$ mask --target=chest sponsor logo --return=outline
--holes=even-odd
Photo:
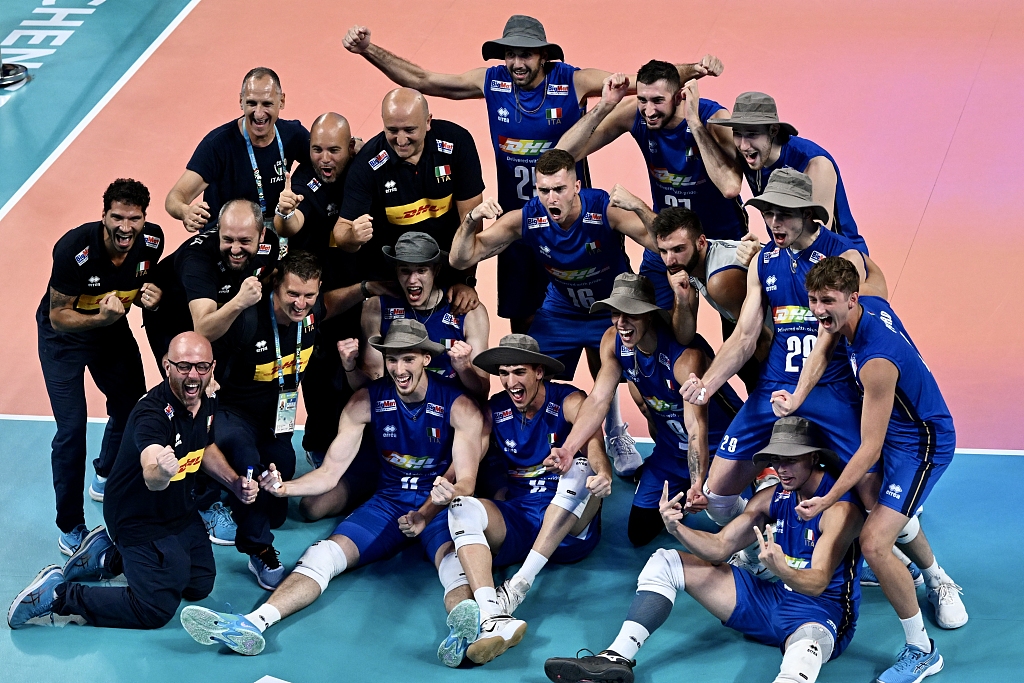
[[[445,313],[442,319],[443,324],[458,328],[459,326],[459,322],[457,318],[453,314],[449,313]]]
[[[765,281],[765,291],[768,292],[777,290],[777,277],[774,275],[770,275]]]
[[[272,245],[268,243],[261,243],[258,247],[257,251],[257,255],[265,256],[270,254],[272,250]]]
[[[434,404],[428,402],[426,406],[426,414],[433,416],[443,418],[445,414],[445,409],[443,405]]]
[[[454,144],[451,142],[438,139],[436,140],[437,148],[438,152],[450,155],[453,154],[454,148]]]
[[[809,257],[809,261],[816,264],[820,261],[825,258],[825,255],[820,252],[816,251],[812,251],[811,255]]]
[[[139,290],[135,289],[126,291],[122,290],[117,290],[103,293],[93,294],[81,294],[75,304],[75,310],[83,311],[99,309],[101,300],[110,294],[115,294],[122,303],[126,312],[129,310]]]
[[[549,125],[553,125],[560,124],[563,113],[562,108],[550,108],[546,110],[546,120]]]
[[[537,217],[528,217],[526,220],[527,229],[546,229],[551,225],[547,216],[539,216]]]
[[[644,400],[647,405],[656,412],[660,413],[667,412],[679,412],[683,410],[682,404],[665,400],[659,397],[653,396],[644,396]]]
[[[161,238],[157,236],[149,235],[144,235],[144,242],[146,247],[157,249],[161,243]]]
[[[397,436],[397,427],[394,425],[386,425],[382,430],[384,438],[393,438]]]
[[[620,344],[620,356],[627,357],[631,357],[635,355],[635,350],[630,348],[623,344]]]
[[[372,170],[376,170],[387,162],[389,158],[389,156],[386,150],[382,150],[381,152],[371,159],[370,159],[368,163]]]
[[[549,402],[546,407],[545,412],[556,417],[558,417],[560,413],[560,405],[555,403]]]
[[[603,214],[595,212],[586,212],[583,216],[583,221],[584,223],[600,225],[603,223]]]
[[[136,276],[139,277],[147,274],[149,270],[151,265],[149,261],[142,261],[137,263],[136,272]]]
[[[777,247],[771,251],[763,253],[763,263],[767,264],[770,260],[778,257],[780,252],[779,248]]]
[[[264,352],[268,350],[268,342],[265,340],[260,340],[255,343],[255,348],[257,353]]]
[[[307,183],[307,186],[311,191],[315,192],[319,190],[321,186],[321,184],[318,179],[314,178]]]
[[[278,364],[276,360],[256,365],[253,379],[256,381],[265,382],[276,381],[278,377]],[[283,375],[291,375],[295,374],[295,354],[293,353],[282,358],[280,366]],[[307,367],[314,347],[310,346],[301,350],[301,362],[303,370]]]
[[[566,282],[574,282],[585,281],[597,277],[602,273],[610,270],[611,266],[599,267],[593,267],[581,269],[567,270],[561,270],[545,266],[545,268],[553,278]]]
[[[100,278],[97,276],[92,276],[88,278],[88,287],[98,287],[101,285]]]
[[[903,490],[901,486],[897,484],[893,483],[888,486],[886,490],[886,495],[898,500],[901,499]]]
[[[496,111],[497,117],[499,122],[505,123],[509,123],[508,117],[510,112],[505,107],[501,107]]]
[[[382,455],[387,462],[401,469],[412,470],[424,469],[431,466],[436,460],[432,457],[426,456],[421,457],[399,453],[395,451],[382,450]]]
[[[168,403],[164,408],[164,412],[168,419],[173,419],[174,415],[174,410],[172,406]]]
[[[534,465],[534,466],[510,469],[508,472],[509,476],[515,478],[519,479],[523,478],[528,479],[543,477],[548,473],[544,464]]]
[[[195,473],[200,468],[205,450],[205,448],[189,452],[186,456],[178,459],[178,472],[172,477],[170,481],[178,481],[184,478],[188,474]]]
[[[776,492],[774,500],[777,501],[785,500],[791,497],[791,491],[781,490],[781,489]]]
[[[397,192],[397,188],[395,180],[388,180],[384,185],[385,190],[385,194]]]
[[[668,169],[649,166],[649,174],[656,182],[673,187],[689,187],[697,184],[695,176],[672,173]]]
[[[569,84],[548,84],[546,93],[549,95],[558,96],[567,96],[569,93]]]
[[[501,423],[513,419],[513,413],[512,409],[506,409],[501,411],[493,413],[493,418],[495,423]]]
[[[553,141],[544,140],[522,139],[518,139],[499,136],[499,149],[508,154],[519,156],[539,156],[554,146]]]
[[[74,259],[78,266],[82,266],[88,261],[89,257],[89,247],[86,247],[77,254],[75,255]]]
[[[794,569],[807,569],[810,565],[810,561],[806,559],[800,558],[795,558],[785,554],[785,559],[788,566]]]
[[[518,447],[517,441],[510,439],[506,439],[504,442],[502,447],[505,452],[513,454],[518,454],[517,445]]]
[[[512,93],[512,85],[511,81],[491,80],[490,85],[490,90],[495,92]]]
[[[780,306],[773,308],[773,319],[776,324],[812,323],[817,323],[817,320],[813,314],[808,308],[800,306]]]
[[[384,412],[397,411],[397,404],[396,400],[392,399],[377,401],[376,405],[375,412]]]
[[[404,307],[390,307],[385,310],[385,319],[393,320],[394,319],[400,319],[405,318],[405,311]]]
[[[452,208],[452,194],[440,199],[423,199],[404,205],[393,207],[389,207],[385,209],[388,222],[394,225],[409,225],[419,223],[425,220],[442,217]]]

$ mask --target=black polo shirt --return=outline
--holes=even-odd
[[[206,446],[214,441],[213,420],[218,400],[203,396],[196,417],[191,414],[173,393],[166,379],[140,399],[129,416],[123,439],[106,484],[103,508],[105,522],[110,538],[124,545],[136,545],[183,532],[197,509],[194,488],[195,475],[201,465]],[[173,446],[180,468],[163,491],[152,491],[147,488],[140,459],[142,451],[152,445]]]
[[[418,163],[414,165],[399,159],[382,132],[367,142],[352,162],[348,174],[340,216],[349,221],[365,214],[373,216],[373,238],[360,249],[365,279],[394,279],[394,268],[384,260],[381,247],[394,245],[398,237],[408,231],[419,231],[432,235],[444,251],[449,250],[460,220],[456,202],[468,200],[483,193],[484,185],[478,152],[474,140],[467,130],[449,121],[434,119],[424,141],[424,149]]]
[[[278,377],[273,326],[277,327],[280,342],[284,381],[283,391],[295,391],[298,387],[296,380],[296,343],[297,327],[301,324],[301,365],[303,374],[308,367],[323,309],[322,300],[318,300],[309,314],[299,323],[280,325],[271,313],[268,287],[262,300],[242,313],[219,343],[227,359],[227,368],[220,380],[221,388],[218,392],[221,408],[238,415],[258,429],[274,431],[278,397],[281,390]]]
[[[239,120],[235,119],[216,128],[205,136],[194,152],[186,167],[201,176],[208,185],[202,198],[210,207],[211,218],[208,227],[215,225],[221,206],[232,199],[243,198],[259,203],[259,194],[245,140],[238,126]],[[296,160],[301,164],[308,164],[310,135],[300,121],[279,119],[276,124],[284,149],[286,164],[282,167],[280,151],[276,139],[264,147],[252,147],[261,176],[266,205],[265,220],[272,220],[279,196],[284,186],[284,174]]]
[[[338,247],[333,232],[343,200],[347,168],[334,182],[325,183],[318,178],[311,166],[297,168],[293,178],[292,188],[295,193],[303,195],[304,199],[296,209],[303,213],[304,223],[299,232],[289,238],[289,250],[306,250],[316,256],[323,270],[323,289],[328,290],[355,284],[362,280],[359,264],[362,255],[349,253]]]
[[[111,293],[116,293],[122,302],[127,313],[142,284],[154,280],[152,271],[163,253],[164,243],[163,230],[157,225],[146,222],[120,266],[115,266],[108,255],[103,236],[104,227],[100,221],[84,224],[68,232],[56,242],[52,253],[53,261],[50,279],[37,311],[37,321],[46,339],[74,345],[91,345],[100,343],[129,329],[126,314],[113,325],[70,333],[60,333],[53,329],[49,317],[49,288],[67,296],[75,297],[74,310],[85,315],[98,314],[101,300]]]

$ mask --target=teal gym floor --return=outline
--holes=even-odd
[[[603,514],[604,539],[592,555],[577,566],[547,566],[517,614],[530,625],[522,644],[482,668],[448,670],[435,659],[436,646],[447,633],[440,585],[433,569],[416,549],[337,577],[317,604],[269,629],[266,651],[250,659],[220,647],[199,647],[175,621],[156,631],[123,631],[90,627],[0,629],[0,680],[21,682],[140,681],[151,683],[217,682],[252,683],[268,675],[292,683],[322,683],[326,681],[546,681],[542,663],[550,656],[573,656],[579,648],[602,649],[614,638],[631,600],[637,574],[655,548],[677,546],[666,533],[641,550],[630,547],[624,529],[633,490],[627,482],[618,479]],[[1024,479],[1024,457],[959,453],[927,502],[922,520],[942,566],[962,586],[971,621],[959,630],[944,632],[932,623],[930,607],[920,588],[925,618],[947,664],[935,683],[1024,681],[1020,644],[1024,638],[1024,600],[1017,571],[1024,563],[1020,532],[1024,519],[1018,486]],[[43,565],[64,561],[57,548],[48,453],[55,425],[46,421],[4,421],[0,427],[0,496],[7,525],[0,562],[0,597],[6,606]],[[781,658],[777,649],[755,643],[724,627],[687,596],[681,595],[669,620],[640,651],[636,673],[638,682],[728,682],[773,680]],[[903,642],[899,623],[879,588],[865,588],[856,637],[841,658],[824,666],[819,680],[829,683],[867,683],[890,664]],[[219,571],[213,594],[200,604],[216,609],[247,612],[267,597],[246,568],[246,559],[232,548],[214,547]],[[329,534],[333,521],[301,522],[293,501],[292,515],[276,536],[282,561],[291,566],[310,543]],[[103,522],[101,505],[86,499],[86,518],[90,528]],[[89,425],[90,457],[98,450],[103,425]]]

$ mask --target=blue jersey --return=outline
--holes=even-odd
[[[941,461],[951,458],[955,447],[955,432],[952,418],[934,377],[890,305],[882,297],[864,296],[859,299],[863,310],[853,341],[849,343],[849,361],[859,385],[863,388],[860,378],[860,369],[871,359],[882,358],[894,364],[899,372],[894,403],[886,437],[887,444],[918,455],[923,459]]]
[[[405,299],[399,299],[385,295],[380,296],[381,315],[380,328],[381,337],[386,335],[393,320],[403,318],[414,319],[424,324],[431,341],[443,345],[449,350],[454,341],[465,341],[465,315],[456,316],[451,313],[451,306],[447,299],[447,292],[442,292],[441,304],[431,313],[416,312]],[[449,379],[457,379],[457,374],[451,364],[450,357],[446,354],[432,357],[427,369]]]
[[[565,418],[562,406],[566,397],[581,390],[569,384],[549,381],[545,383],[545,406],[531,418],[526,419],[504,390],[489,399],[489,407],[492,413],[492,433],[494,441],[503,454],[508,468],[508,498],[512,499],[529,494],[542,494],[550,498],[554,496],[558,485],[559,473],[548,472],[542,463],[553,447],[560,447],[571,430],[571,426]]]
[[[796,384],[805,359],[810,353],[816,341],[819,325],[817,318],[810,311],[805,283],[806,275],[813,266],[825,257],[838,256],[854,248],[848,240],[824,228],[820,228],[818,236],[811,245],[796,254],[790,249],[780,249],[771,242],[760,251],[758,275],[774,322],[774,334],[768,359],[762,366],[760,380]],[[840,340],[819,384],[852,380],[852,374],[848,365],[846,343]]]
[[[648,407],[648,412],[656,427],[655,451],[680,458],[684,461],[678,466],[687,472],[688,435],[685,428],[684,415],[684,401],[679,392],[680,387],[674,374],[675,363],[687,348],[698,348],[712,359],[713,352],[702,337],[696,336],[690,346],[680,345],[664,325],[658,325],[656,354],[646,355],[636,348],[629,349],[616,334],[616,355],[621,366],[623,377],[634,384]],[[742,401],[728,384],[724,384],[708,404],[708,443],[712,454],[732,420],[742,405]]]
[[[368,386],[371,402],[371,425],[382,462],[378,490],[393,489],[404,491],[430,491],[436,476],[443,475],[451,464],[454,430],[449,423],[452,405],[463,393],[457,386],[445,380],[430,376],[424,401],[416,405],[407,405],[401,399],[389,376],[371,382]]]
[[[499,203],[506,212],[521,208],[535,195],[535,165],[540,155],[554,147],[563,134],[581,118],[584,112],[574,86],[574,75],[578,68],[560,62],[552,62],[543,84],[531,90],[523,90],[513,85],[513,80],[505,64],[487,68],[484,87],[492,143],[495,153]],[[577,177],[586,185],[584,161],[576,165]]]
[[[560,227],[551,217],[538,198],[534,198],[523,207],[521,232],[523,242],[537,252],[539,261],[551,278],[544,301],[556,302],[586,314],[594,302],[609,297],[615,276],[630,270],[621,234],[612,229],[608,221],[609,194],[602,190],[585,188],[580,190],[581,211],[575,222],[566,228]]]
[[[849,239],[858,250],[868,253],[863,240],[860,236],[851,211],[838,165],[827,151],[812,141],[794,136],[781,146],[780,158],[773,164],[756,171],[746,168],[744,172],[749,186],[754,196],[759,196],[763,193],[772,172],[777,169],[792,168],[804,174],[811,159],[817,157],[826,157],[832,164],[836,173],[836,186],[834,206],[832,207],[833,221],[833,231]]]
[[[781,485],[777,485],[769,509],[769,517],[775,524],[774,540],[784,553],[787,564],[793,569],[806,569],[812,566],[812,557],[815,544],[821,533],[820,524],[821,514],[805,522],[796,512],[796,507],[799,502],[797,494],[793,491],[785,491]],[[855,540],[836,568],[830,582],[820,597],[841,604],[844,621],[849,625],[856,621],[860,592],[859,574],[862,559],[859,544]],[[825,496],[835,484],[835,478],[825,471],[814,496]],[[860,507],[852,492],[846,492],[838,502],[849,502]],[[835,624],[836,630],[841,635],[845,630],[842,624]]]

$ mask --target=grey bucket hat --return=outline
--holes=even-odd
[[[482,55],[484,60],[505,59],[505,52],[507,48],[546,49],[549,60],[565,60],[562,48],[558,45],[547,41],[543,25],[535,18],[523,15],[513,15],[507,21],[501,38],[485,42],[482,47]]]
[[[820,440],[817,427],[811,422],[801,417],[789,416],[776,421],[769,444],[763,449],[754,455],[753,460],[756,466],[762,467],[768,464],[772,456],[787,457],[795,457],[814,453],[818,453],[820,462],[835,473],[842,472],[843,466],[835,451],[819,446]]]
[[[386,336],[373,336],[368,339],[368,344],[382,353],[390,351],[397,351],[420,350],[425,351],[436,357],[447,351],[443,345],[433,342],[429,338],[428,332],[422,323],[416,320],[402,318],[392,321]]]
[[[442,251],[434,238],[424,232],[406,232],[398,238],[394,247],[388,246],[381,247],[386,259],[393,263],[405,263],[417,265],[422,264],[433,264],[447,256],[447,252]]]
[[[546,376],[560,375],[565,369],[563,364],[554,358],[540,353],[539,344],[534,338],[523,334],[509,334],[501,339],[498,346],[480,352],[473,361],[474,365],[492,375],[497,375],[500,366],[535,364],[542,365],[547,371]]]
[[[825,207],[814,202],[812,196],[812,182],[810,177],[792,168],[783,168],[772,171],[764,192],[760,195],[749,200],[745,204],[763,211],[769,206],[798,209],[807,208],[812,209],[815,219],[824,224],[828,223],[828,212]]]
[[[671,313],[657,306],[654,286],[646,276],[630,273],[622,273],[615,278],[610,296],[605,299],[595,302],[590,308],[590,313],[605,311],[616,311],[632,315],[639,315],[650,312],[655,312],[666,322],[671,322]]]
[[[798,133],[794,126],[779,120],[775,100],[767,94],[756,92],[746,92],[738,95],[733,108],[731,118],[723,118],[709,119],[708,124],[721,125],[730,127],[741,126],[766,125],[776,124],[780,126],[780,131],[795,137]]]

